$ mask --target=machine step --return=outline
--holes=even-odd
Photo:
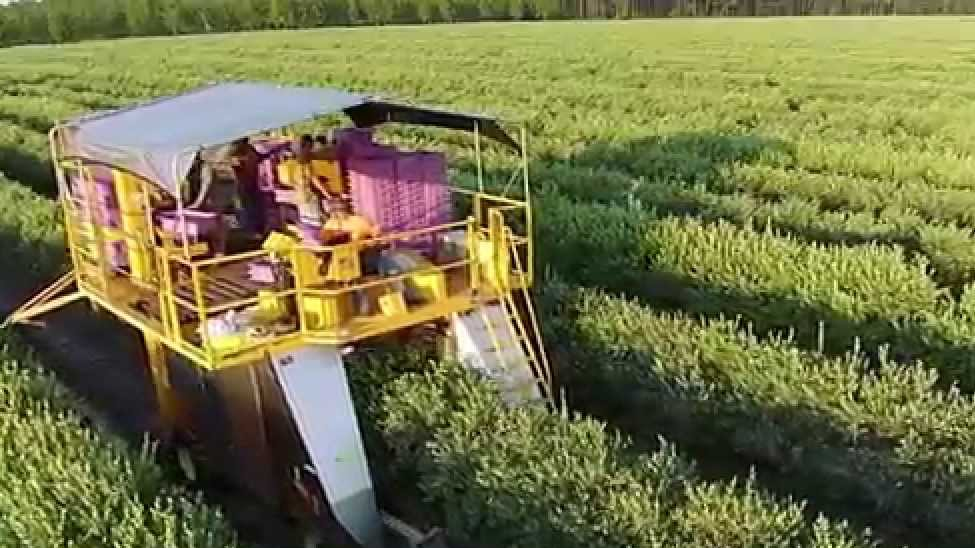
[[[533,358],[523,342],[527,338],[515,332],[516,323],[506,316],[507,312],[500,303],[482,305],[480,309],[464,314],[456,314],[453,319],[453,328],[457,341],[458,356],[465,366],[496,383],[505,402],[512,406],[532,404],[544,399],[533,370]]]

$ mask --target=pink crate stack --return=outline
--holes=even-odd
[[[279,184],[277,172],[277,167],[285,153],[291,150],[291,145],[290,141],[282,139],[269,139],[254,141],[253,146],[263,158],[259,165],[258,182],[258,186],[261,191],[273,193],[274,190]]]
[[[446,179],[446,163],[442,154],[429,152],[399,152],[380,156],[351,156],[346,159],[354,209],[374,221],[384,233],[397,232],[427,228],[448,222],[451,217],[450,194]],[[410,245],[430,252],[434,242],[432,235],[412,239]]]
[[[225,250],[226,236],[226,228],[219,214],[193,210],[184,210],[181,215],[178,211],[164,211],[157,214],[157,219],[162,229],[175,235],[180,239],[185,232],[188,243],[194,244],[204,241],[210,245],[213,252],[220,253]],[[182,222],[185,216],[185,224]]]
[[[263,158],[259,164],[258,179],[258,188],[260,192],[261,206],[263,210],[267,227],[274,230],[280,230],[286,222],[281,213],[281,208],[275,197],[275,191],[280,185],[277,169],[285,154],[291,150],[291,141],[283,139],[265,139],[252,142],[253,146]]]
[[[95,190],[95,195],[94,199],[96,222],[103,226],[117,228],[121,227],[121,215],[116,197],[113,176],[110,169],[99,166],[87,167],[92,177]],[[78,176],[72,176],[70,182],[73,194],[84,214],[89,208],[87,183]]]

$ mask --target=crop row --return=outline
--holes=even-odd
[[[846,210],[858,212],[874,212],[881,218],[886,218],[889,212],[915,212],[928,221],[948,221],[967,227],[975,227],[975,192],[959,189],[935,189],[921,182],[899,184],[888,181],[797,171],[792,171],[786,174],[779,169],[760,166],[741,166],[725,179],[724,184],[715,185],[715,190],[723,188],[728,191],[743,190],[761,197],[776,199],[788,197],[801,197],[818,201],[825,210]]]
[[[880,517],[889,513],[922,526],[945,539],[975,534],[972,522],[975,499],[975,399],[956,390],[940,390],[936,371],[918,366],[906,366],[883,360],[875,364],[854,353],[836,357],[800,350],[787,340],[759,340],[738,321],[695,321],[685,315],[655,312],[635,302],[584,289],[570,289],[555,280],[545,291],[546,325],[553,340],[565,341],[558,353],[563,374],[575,404],[616,424],[648,443],[660,434],[701,452],[728,451],[787,475],[818,499],[843,504],[860,503]]]
[[[765,198],[776,200],[791,197],[799,197],[819,201],[824,210],[844,210],[875,213],[883,220],[889,213],[914,212],[930,221],[948,221],[971,227],[975,225],[972,209],[975,204],[975,193],[969,188],[938,188],[920,179],[900,181],[887,178],[856,176],[818,169],[805,169],[795,164],[793,147],[787,142],[744,134],[706,135],[679,132],[635,141],[592,145],[568,158],[568,166],[586,168],[596,176],[625,176],[633,183],[702,184],[710,191],[725,194],[743,191]],[[542,173],[561,164],[540,165]]]
[[[370,411],[398,470],[415,474],[431,508],[439,512],[455,537],[501,546],[638,547],[696,546],[711,547],[739,546],[849,548],[871,546],[869,539],[842,524],[820,517],[810,524],[803,514],[804,504],[776,500],[749,482],[703,482],[696,475],[693,465],[679,456],[669,443],[649,454],[635,454],[630,444],[594,420],[551,413],[541,408],[507,409],[493,389],[455,366],[445,365],[424,373],[409,373],[392,380],[373,400]]]
[[[666,135],[686,131],[708,136],[736,131],[790,142],[789,166],[832,173],[928,184],[941,188],[970,188],[970,114],[958,107],[971,93],[947,67],[959,66],[953,54],[928,52],[941,58],[939,68],[901,70],[883,66],[890,58],[861,55],[823,56],[798,49],[773,57],[763,39],[749,44],[750,54],[742,58],[740,48],[714,47],[715,54],[703,60],[696,48],[686,51],[670,42],[690,31],[632,27],[577,29],[573,45],[565,44],[559,30],[541,27],[454,30],[434,40],[426,30],[323,32],[287,35],[256,35],[196,39],[184,42],[142,41],[123,49],[91,44],[48,51],[12,51],[4,54],[4,67],[26,82],[52,82],[52,96],[58,87],[132,97],[165,92],[213,78],[256,78],[331,85],[394,92],[422,100],[459,106],[508,110],[538,123],[541,147],[559,154],[571,151],[579,142],[630,142],[651,135]],[[716,35],[696,37],[714,45],[731,37],[716,29]],[[361,71],[358,64],[365,55],[377,70]],[[685,148],[689,155],[706,159],[707,153],[699,148]],[[761,164],[781,168],[781,159],[761,158]],[[640,53],[652,49],[653,63]],[[266,62],[268,54],[278,56],[275,63]],[[498,43],[505,43],[504,55],[499,55]]]
[[[711,192],[705,183],[693,185],[676,182],[655,183],[612,170],[590,170],[553,166],[539,170],[536,174],[537,183],[544,191],[590,202],[623,205],[651,210],[659,214],[696,217],[706,221],[726,220],[743,227],[770,228],[803,241],[831,244],[857,245],[875,242],[902,246],[909,254],[925,256],[930,265],[930,275],[939,285],[960,293],[968,283],[975,281],[975,240],[970,229],[962,228],[952,223],[928,220],[915,213],[890,207],[878,215],[872,211],[824,211],[820,202],[813,198],[785,193],[777,196],[756,196],[731,189],[727,194]]]
[[[7,259],[15,262],[20,270],[19,275],[26,275],[41,278],[52,275],[65,260],[64,244],[60,212],[56,203],[40,196],[26,187],[8,179],[0,172],[0,241]],[[6,274],[13,274],[12,270],[7,270]]]
[[[25,348],[12,341],[7,333],[0,332],[0,455],[0,546],[155,546],[228,548],[238,544],[232,528],[218,511],[202,503],[197,497],[175,488],[165,481],[163,472],[153,461],[149,451],[134,452],[109,436],[97,435],[84,424],[76,412],[79,402],[51,378],[38,372],[38,365]]]
[[[964,291],[956,303],[926,275],[926,263],[921,257],[907,258],[901,249],[872,244],[850,248],[807,243],[771,230],[742,229],[726,222],[708,223],[693,219],[660,217],[644,209],[624,206],[583,204],[548,195],[543,198],[545,221],[538,224],[541,260],[565,276],[567,281],[639,297],[652,304],[709,316],[741,317],[762,334],[793,333],[797,343],[833,354],[842,354],[857,344],[874,355],[888,345],[890,358],[906,363],[918,359],[939,370],[944,383],[959,382],[967,392],[975,388],[975,365],[970,342],[975,331],[975,292]]]

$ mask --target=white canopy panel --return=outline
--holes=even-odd
[[[518,151],[520,147],[493,118],[398,104],[366,95],[325,88],[297,87],[255,82],[234,82],[214,84],[184,93],[116,110],[100,112],[74,119],[59,129],[65,156],[101,163],[126,170],[156,184],[173,195],[179,195],[180,186],[190,172],[199,153],[205,149],[226,145],[239,138],[284,127],[320,116],[343,112],[359,127],[370,127],[387,123],[417,124],[480,133]]]
[[[368,102],[368,96],[330,89],[282,86],[262,83],[222,83],[118,110],[93,114],[68,122],[64,136],[69,155],[96,160],[126,169],[159,185],[174,195],[192,167],[196,156],[201,149],[225,144],[242,137],[282,127],[319,116],[335,113]]]

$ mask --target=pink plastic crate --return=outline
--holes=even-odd
[[[322,245],[323,243],[322,227],[318,225],[308,224],[300,222],[297,224],[304,243],[311,245]]]
[[[271,264],[264,262],[253,262],[248,264],[248,276],[250,280],[260,283],[268,284],[272,283],[276,280],[273,266]]]
[[[207,235],[216,231],[220,224],[219,214],[215,213],[191,210],[185,210],[181,213],[177,211],[165,211],[158,214],[158,218],[161,226],[164,230],[178,234],[185,233],[191,242],[196,242]],[[186,222],[184,230],[183,217]]]
[[[378,224],[383,231],[389,231],[396,220],[393,216],[396,193],[395,162],[392,158],[376,157],[351,157],[347,160],[349,169],[348,176],[351,189],[351,194],[354,210]]]
[[[121,214],[119,210],[114,190],[114,185],[111,180],[95,179],[94,184],[96,193],[94,202],[96,222],[103,226],[117,228],[121,226]],[[69,182],[72,188],[72,192],[83,214],[88,210],[89,206],[87,195],[87,184],[77,177],[72,177]]]
[[[374,149],[378,147],[373,138],[373,130],[369,128],[344,128],[336,130],[334,134],[337,150],[340,157],[348,157],[368,155]]]
[[[181,237],[185,233],[189,243],[197,243],[205,241],[212,247],[212,251],[220,253],[224,251],[226,240],[226,228],[219,214],[215,213],[191,210],[185,210],[182,215],[176,211],[165,211],[157,214],[157,219],[162,229]],[[185,217],[186,222],[184,226],[181,217]]]
[[[290,141],[279,139],[270,139],[266,140],[256,141],[253,144],[258,153],[265,157],[261,162],[259,166],[258,181],[258,186],[261,191],[267,193],[273,192],[275,188],[280,184],[278,178],[277,167],[281,160],[284,153],[291,149],[291,145]]]
[[[109,263],[115,270],[119,270],[128,266],[127,248],[125,243],[121,241],[106,243],[107,251],[107,258]]]
[[[449,188],[446,183],[446,165],[443,156],[437,153],[398,153],[394,156],[368,157],[353,157],[349,159],[349,176],[354,206],[359,213],[371,219],[386,233],[422,229],[446,223],[451,220],[451,205]],[[425,235],[413,238],[401,244],[429,254],[434,250],[435,235]]]
[[[402,153],[392,157],[354,157],[349,160],[350,180],[356,205],[368,210],[377,211],[384,208],[399,209],[399,214],[425,214],[436,210],[438,216],[442,216],[445,207],[449,207],[449,189],[446,184],[446,173],[444,160],[439,154],[427,153]],[[416,218],[412,220],[418,223],[424,223]]]
[[[354,159],[386,157],[396,156],[397,150],[393,147],[376,143],[373,138],[373,130],[369,128],[343,128],[335,131],[336,151],[341,171],[348,181],[350,173],[350,162]]]

